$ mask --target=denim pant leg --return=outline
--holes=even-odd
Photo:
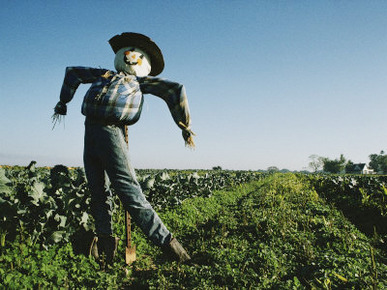
[[[91,213],[93,216],[95,221],[96,233],[99,235],[111,235],[113,231],[112,222],[112,195],[109,186],[109,182],[103,165],[97,154],[95,154],[95,141],[92,134],[85,134],[84,163],[85,171],[91,195]]]
[[[96,124],[89,126],[93,128],[94,134],[98,136],[95,140],[94,147],[99,149],[97,153],[105,170],[108,175],[114,191],[119,197],[124,207],[130,214],[134,221],[154,244],[161,246],[167,243],[171,240],[171,234],[162,222],[160,218],[146,199],[136,178],[134,170],[131,165],[128,153],[128,149],[124,139],[123,128],[111,125],[105,126]]]

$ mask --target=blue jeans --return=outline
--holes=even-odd
[[[146,199],[136,178],[135,173],[130,161],[128,153],[128,148],[124,138],[124,126],[108,125],[86,119],[85,126],[84,163],[86,175],[91,193],[91,209],[95,222],[96,230],[97,234],[112,234],[112,203],[109,182],[121,201],[125,210],[128,211],[134,221],[151,241],[158,246],[162,246],[170,242],[172,236],[150,204]]]

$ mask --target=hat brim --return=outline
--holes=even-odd
[[[164,61],[162,53],[160,49],[155,42],[148,37],[142,34],[129,32],[116,35],[109,40],[109,44],[110,44],[115,54],[116,52],[122,48],[125,47],[133,46],[142,50],[147,53],[150,58],[151,64],[151,71],[149,75],[154,76],[158,75],[163,71],[164,67]]]

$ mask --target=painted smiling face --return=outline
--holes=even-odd
[[[151,71],[151,66],[150,59],[145,52],[137,48],[133,47],[126,47],[120,49],[116,54],[114,62],[115,67],[118,72],[124,72],[132,75],[139,76],[147,76]]]

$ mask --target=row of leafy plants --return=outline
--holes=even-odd
[[[156,288],[179,288],[182,284],[188,288],[217,289],[383,289],[387,286],[387,266],[386,253],[373,247],[371,239],[358,230],[334,205],[330,203],[308,182],[301,176],[289,173],[271,175],[230,192],[219,193],[210,200],[197,199],[189,202],[172,214],[167,212],[165,220],[183,233],[188,228],[185,238],[193,250],[197,267],[188,267],[182,271],[163,268],[164,272],[152,275]],[[178,220],[178,216],[184,216],[183,220]]]
[[[44,247],[54,244],[68,242],[80,235],[93,232],[93,221],[90,211],[90,199],[85,174],[82,168],[76,168],[70,169],[61,165],[50,168],[36,168],[36,162],[32,162],[28,167],[14,167],[0,168],[0,217],[2,224],[0,230],[0,237],[2,241],[9,240],[14,240],[17,235],[30,237],[33,244],[38,243]],[[214,171],[191,172],[138,170],[137,173],[139,177],[139,181],[148,199],[158,211],[180,205],[185,199],[202,196],[209,197],[213,191],[249,181],[258,178],[259,174],[252,172],[224,171],[212,172]],[[118,198],[114,195],[113,210],[118,210],[120,206]]]
[[[369,236],[374,238],[375,246],[384,249],[387,253],[387,176],[383,175],[334,175],[315,174],[311,175],[303,175],[302,177],[308,180],[313,187],[325,198],[337,207],[361,230]]]
[[[17,236],[14,241],[3,249],[0,255],[0,280],[6,288],[74,288],[115,289],[385,289],[387,285],[387,268],[386,253],[373,247],[371,239],[356,228],[333,203],[327,202],[322,191],[314,186],[305,176],[288,173],[261,176],[254,181],[220,190],[214,190],[211,194],[184,199],[179,205],[167,207],[160,211],[161,218],[191,253],[192,263],[182,265],[164,260],[160,250],[152,245],[137,228],[133,232],[133,240],[137,247],[137,261],[128,267],[124,267],[125,245],[121,242],[113,267],[107,272],[98,271],[98,265],[90,258],[74,254],[70,244],[56,244],[43,251],[27,237]],[[115,232],[124,239],[124,221],[121,215],[115,215]]]

